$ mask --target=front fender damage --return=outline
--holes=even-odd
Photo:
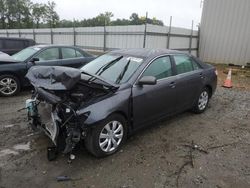
[[[108,113],[112,109],[111,106],[116,106],[112,103],[107,105],[108,98],[113,98],[109,96],[115,96],[115,91],[119,88],[115,85],[113,85],[106,81],[94,75],[89,75],[87,72],[84,77],[78,69],[62,67],[45,67],[47,66],[40,67],[36,66],[35,68],[31,68],[26,76],[34,87],[35,91],[31,99],[26,100],[26,106],[28,114],[29,123],[33,129],[42,129],[45,133],[52,141],[57,150],[65,153],[71,153],[81,141],[83,141],[87,134],[90,127],[86,122],[87,120],[91,119],[98,114],[102,116],[95,117],[97,122],[103,115]],[[94,104],[101,101],[107,101],[103,103],[102,109]],[[88,108],[89,105],[97,109]],[[87,109],[87,111],[83,112],[83,109]]]
[[[129,109],[131,95],[131,91],[130,89],[127,89],[119,91],[115,94],[113,94],[100,101],[92,103],[92,104],[85,106],[79,110],[76,111],[76,114],[79,116],[87,114],[86,119],[84,123],[85,126],[90,127],[94,126],[95,125],[103,120],[113,113],[121,113],[127,117],[127,118],[132,119],[132,117],[130,117],[131,113],[129,111],[130,107]]]
[[[64,154],[71,153],[78,143],[85,137],[86,133],[86,129],[82,125],[81,121],[85,120],[87,114],[79,116],[76,113],[74,108],[68,104],[63,102],[59,103],[55,103],[51,102],[51,97],[56,98],[51,93],[49,94],[50,98],[48,99],[43,95],[47,92],[40,88],[37,92],[36,97],[32,99],[26,100],[26,106],[28,111],[28,115],[29,123],[34,130],[39,129],[43,131],[51,140],[58,150]],[[42,92],[43,99],[41,99],[41,94]]]

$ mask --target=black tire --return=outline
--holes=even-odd
[[[195,102],[195,104],[192,110],[195,113],[199,114],[204,112],[207,108],[209,102],[210,96],[210,90],[206,87],[204,88],[203,88]],[[200,100],[202,96],[203,95],[207,96],[207,102],[203,105],[201,105]]]
[[[8,74],[4,74],[6,75],[1,75],[0,78],[0,96],[8,97],[13,96],[19,93],[21,88],[20,82],[18,78],[16,76]],[[12,84],[14,84],[12,83],[16,84],[16,88],[12,90],[14,91],[10,92],[10,90],[6,91],[2,90],[1,89],[5,86],[1,85],[1,81],[2,83],[6,83],[6,79],[10,79]],[[13,88],[12,86],[11,90]]]
[[[85,145],[88,151],[95,156],[99,158],[111,155],[120,150],[120,149],[126,140],[127,138],[127,124],[125,118],[121,115],[117,114],[113,114],[107,117],[107,118],[97,125],[87,133],[87,135],[85,139]],[[122,125],[123,129],[123,136],[117,147],[114,150],[110,151],[103,151],[103,150],[100,145],[99,141],[101,132],[103,132],[105,128],[105,126],[114,121],[115,121],[116,121]],[[107,138],[102,138],[105,139],[109,139]]]

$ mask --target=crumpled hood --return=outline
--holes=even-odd
[[[26,76],[33,86],[37,87],[41,87],[45,89],[52,90],[70,90],[81,78],[81,73],[79,69],[72,68],[59,66],[34,66],[32,67],[31,67],[26,75]]]

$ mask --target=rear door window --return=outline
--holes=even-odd
[[[76,50],[72,48],[61,48],[62,50],[62,57],[63,59],[76,58],[77,57],[76,52]]]
[[[169,56],[164,56],[166,57],[161,57],[153,61],[147,68],[143,74],[143,76],[152,76],[156,77],[157,81],[158,79],[162,79],[173,75],[172,72],[172,70],[170,58]]]
[[[80,51],[76,50],[76,56],[79,57],[84,57],[84,56]]]
[[[189,56],[183,55],[175,55],[172,57],[174,57],[176,68],[177,74],[180,74],[193,71],[194,70],[193,65],[193,63]]]
[[[200,65],[198,65],[198,63],[194,60],[192,59],[193,66],[194,70],[198,70],[201,69]]]

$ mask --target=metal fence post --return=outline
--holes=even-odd
[[[7,37],[9,37],[9,33],[7,29],[6,32]]]
[[[73,43],[75,47],[76,45],[76,36],[75,23],[75,18],[73,21]]]
[[[200,26],[198,26],[198,31],[197,44],[197,57],[201,56],[200,55],[199,51],[200,53]]]
[[[106,34],[107,36],[106,29],[106,21],[105,19],[104,28],[104,36],[103,34],[104,39],[103,50],[105,53],[106,49]]]
[[[169,30],[167,36],[167,49],[169,49],[170,45],[171,29],[172,25],[172,16],[170,16]]]
[[[19,38],[21,38],[21,33],[19,28],[18,31]]]
[[[147,24],[148,12],[146,12],[145,26],[144,33],[143,47],[144,49],[146,45],[146,41],[147,29]]]
[[[52,27],[50,32],[51,38],[51,44],[53,44],[53,34]]]
[[[193,32],[193,28],[194,22],[192,19],[191,31],[189,43],[189,52],[191,55],[192,48],[192,44]]]
[[[73,41],[75,47],[76,45],[76,34],[75,27],[73,27]]]
[[[33,40],[36,41],[36,34],[34,28],[33,29]]]

